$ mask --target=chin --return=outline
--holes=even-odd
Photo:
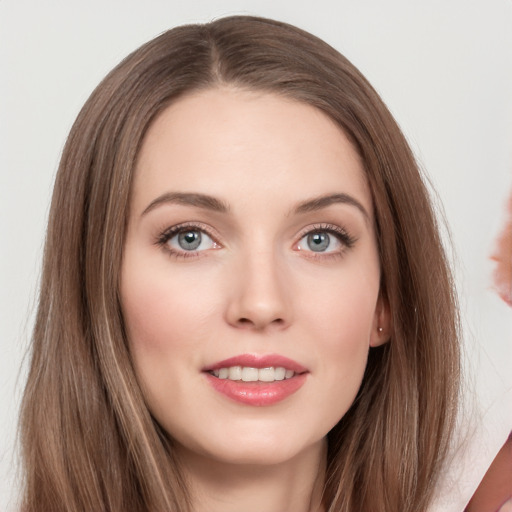
[[[228,464],[264,466],[277,465],[283,464],[297,457],[304,449],[304,447],[293,447],[277,446],[267,443],[263,443],[250,446],[246,445],[242,446],[234,446],[227,450],[213,454],[217,460],[221,461]]]
[[[258,429],[253,427],[250,432],[246,429],[235,432],[224,432],[223,436],[204,436],[199,443],[185,441],[180,443],[188,454],[193,453],[197,456],[224,464],[266,466],[283,464],[321,446],[324,438],[310,439],[308,435],[301,435],[295,430],[289,428],[285,430]]]

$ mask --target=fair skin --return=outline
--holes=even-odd
[[[361,383],[370,347],[386,342],[389,334],[389,312],[379,296],[380,268],[373,220],[372,201],[359,156],[344,134],[326,115],[308,105],[269,94],[224,87],[205,90],[182,98],[166,109],[151,126],[144,141],[136,169],[121,278],[121,299],[135,370],[151,413],[176,442],[176,450],[183,465],[195,511],[232,511],[301,512],[321,510],[321,495],[326,461],[326,434],[341,419],[352,403]],[[230,372],[239,365],[260,376],[260,381],[245,382]],[[287,378],[278,377],[279,370],[272,369],[269,383],[253,366],[288,369]]]

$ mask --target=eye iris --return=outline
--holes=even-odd
[[[198,248],[201,243],[202,238],[200,231],[188,231],[178,234],[178,242],[180,247],[185,250],[194,250]]]
[[[309,249],[315,252],[321,252],[326,250],[329,246],[330,242],[330,236],[326,233],[314,233],[307,236],[307,242]]]

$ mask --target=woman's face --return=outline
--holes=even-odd
[[[362,380],[369,347],[385,341],[387,311],[379,297],[379,266],[371,198],[360,159],[343,132],[323,113],[308,105],[268,94],[224,88],[199,92],[179,100],[157,117],[144,140],[136,170],[121,278],[121,300],[134,367],[151,413],[186,453],[231,463],[279,463],[322,445],[322,440],[352,404]]]

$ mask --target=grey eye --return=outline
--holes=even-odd
[[[323,252],[327,250],[330,244],[331,240],[329,234],[325,232],[319,232],[315,233],[307,234],[307,245],[310,250],[314,252]]]
[[[192,251],[197,249],[201,245],[202,239],[202,235],[200,231],[194,230],[189,230],[191,231],[186,231],[179,233],[177,237],[178,239],[177,241],[180,248],[186,251]]]
[[[192,256],[211,249],[217,249],[221,247],[203,228],[193,226],[178,226],[170,228],[167,233],[162,234],[161,244],[166,246],[172,254],[180,256]]]
[[[350,247],[350,240],[346,242],[341,240],[340,237],[343,236],[326,229],[322,230],[313,230],[302,237],[299,241],[296,247],[298,250],[310,253],[322,254],[339,253],[346,247]]]

